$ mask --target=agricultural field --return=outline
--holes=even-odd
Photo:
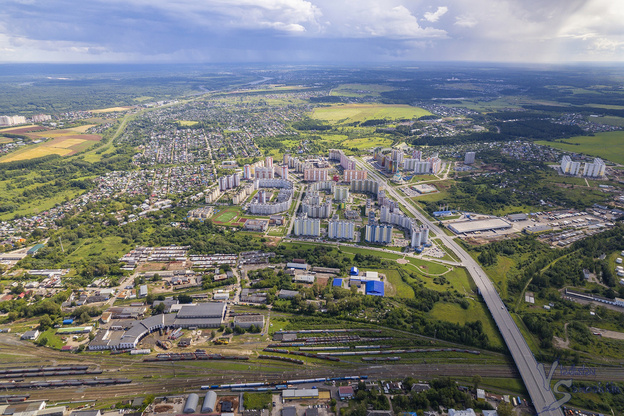
[[[91,113],[99,114],[100,113],[118,112],[127,111],[133,108],[135,108],[131,106],[127,106],[123,107],[113,107],[101,109],[91,110]]]
[[[26,160],[56,154],[62,156],[69,156],[83,151],[87,149],[92,145],[100,141],[102,136],[93,134],[83,134],[91,125],[74,128],[58,130],[48,130],[36,132],[31,131],[35,128],[30,127],[30,132],[24,131],[24,128],[17,130],[13,130],[12,134],[22,134],[34,140],[47,140],[43,142],[26,146],[10,154],[0,158],[0,162],[8,162],[20,160]]]
[[[343,84],[331,90],[330,95],[332,96],[355,97],[365,97],[367,96],[380,97],[382,92],[393,91],[395,88],[389,86],[374,84]]]
[[[336,105],[328,107],[320,107],[315,109],[311,118],[327,121],[331,123],[344,124],[359,122],[374,119],[388,119],[392,120],[403,119],[411,119],[432,114],[426,110],[420,108],[407,105],[360,104],[350,104],[346,105]]]
[[[574,137],[560,141],[541,141],[535,143],[548,146],[567,151],[586,154],[599,157],[620,164],[624,164],[624,131],[615,131],[613,132],[606,132],[598,133],[593,136],[582,136]]]

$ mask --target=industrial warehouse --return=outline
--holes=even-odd
[[[512,225],[503,219],[495,217],[485,219],[457,222],[448,225],[449,229],[456,234],[464,234],[480,232],[511,229]]]
[[[89,344],[88,350],[101,350],[134,349],[143,338],[153,332],[165,328],[216,328],[222,324],[226,313],[226,304],[222,302],[209,302],[195,305],[183,305],[177,314],[162,314],[151,316],[142,320],[131,321],[130,327],[114,326],[100,329],[96,336]]]

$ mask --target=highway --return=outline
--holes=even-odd
[[[360,169],[368,171],[369,177],[385,184],[386,191],[391,195],[422,223],[427,225],[434,234],[449,248],[456,254],[475,282],[510,352],[530,396],[538,415],[549,416],[563,416],[563,412],[550,387],[549,378],[545,375],[543,366],[539,365],[525,340],[499,295],[493,284],[484,271],[472,257],[448,235],[423,215],[395,189],[387,184],[387,180],[383,177],[369,164],[357,158],[356,163]]]

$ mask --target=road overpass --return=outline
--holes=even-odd
[[[484,271],[472,257],[448,235],[420,212],[398,191],[387,184],[387,180],[369,164],[357,158],[356,164],[369,172],[369,176],[385,184],[387,192],[391,195],[422,223],[428,225],[431,232],[435,233],[438,238],[458,256],[461,262],[473,278],[510,352],[538,414],[544,416],[564,416],[560,405],[555,397],[550,385],[550,378],[546,375],[543,366],[538,363],[521,333],[499,295],[493,284]]]

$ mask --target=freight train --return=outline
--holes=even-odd
[[[327,377],[308,379],[304,379],[290,380],[279,383],[262,382],[252,383],[229,384],[215,385],[209,385],[201,386],[202,390],[233,389],[257,389],[262,388],[277,389],[281,390],[286,389],[291,385],[299,384],[314,383],[337,381],[356,380],[363,380],[368,379],[368,375],[362,375],[360,376]]]
[[[0,374],[0,379],[11,379],[15,380],[16,377],[24,378],[25,377],[48,377],[57,376],[80,375],[85,375],[102,374],[102,370],[57,370],[55,371],[47,371],[31,372],[4,374]]]
[[[30,396],[31,395],[0,395],[0,403],[5,403],[9,404],[12,403],[23,402],[27,400]]]
[[[72,380],[62,380],[40,381],[36,381],[24,383],[0,383],[0,389],[15,390],[39,388],[69,387],[86,386],[100,386],[105,385],[128,384],[132,382],[130,379],[76,379]]]
[[[208,360],[248,360],[250,357],[242,356],[226,356],[219,354],[210,354],[194,352],[194,353],[188,352],[190,353],[164,353],[158,354],[154,357],[147,357],[142,360],[145,362],[178,361]]]
[[[324,354],[310,353],[299,351],[291,351],[283,349],[271,348],[263,348],[263,351],[268,352],[288,354],[303,356],[311,358],[315,358],[327,360],[332,361],[341,361],[338,358],[329,356],[329,353]]]
[[[0,375],[5,374],[25,373],[34,372],[39,372],[62,371],[68,371],[73,370],[77,371],[82,370],[87,370],[89,366],[83,365],[85,366],[73,365],[71,366],[44,367],[15,368],[7,369],[0,369]]]

